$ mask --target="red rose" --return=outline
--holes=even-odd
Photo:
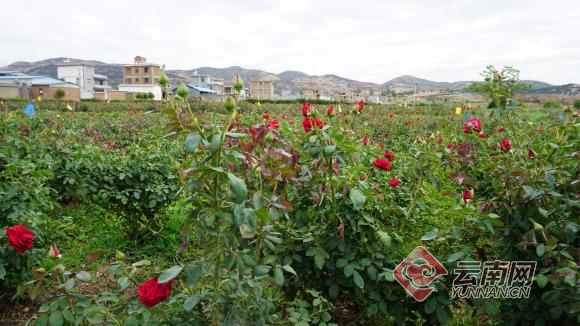
[[[307,117],[309,115],[310,111],[311,104],[309,103],[305,103],[303,104],[302,113],[304,117]]]
[[[466,189],[464,189],[463,194],[464,204],[467,205],[469,199],[471,199],[473,194],[472,190]]]
[[[532,159],[535,158],[536,154],[534,150],[533,149],[529,149],[528,152],[528,157]]]
[[[364,175],[361,175],[360,178],[361,181],[364,181],[368,178]]]
[[[499,134],[500,133],[505,131],[505,128],[503,127],[499,127],[498,130]]]
[[[376,167],[381,169],[383,170],[390,171],[391,169],[391,164],[388,160],[384,159],[375,159],[373,163]]]
[[[509,152],[510,151],[512,146],[510,140],[508,139],[503,139],[500,143],[499,145],[501,150],[505,152]]]
[[[364,145],[368,145],[369,139],[368,141],[368,137],[365,136],[365,137],[362,142],[363,142]]]
[[[279,121],[277,120],[273,120],[268,123],[269,128],[273,129],[277,129],[279,126]]]
[[[323,127],[324,123],[316,117],[314,118],[309,118],[305,117],[302,122],[302,125],[305,132],[310,132],[314,126],[316,126],[320,129]]]
[[[464,133],[470,133],[475,132],[479,133],[481,130],[481,124],[480,120],[476,119],[471,119],[464,124]]]
[[[158,283],[158,279],[149,279],[142,284],[138,289],[139,297],[139,302],[147,307],[152,307],[164,300],[168,298],[171,294],[171,288],[174,280],[164,283]]]
[[[364,107],[364,103],[362,99],[357,103],[358,107],[358,112],[361,113]]]
[[[485,133],[480,133],[478,134],[479,138],[480,138],[484,139],[488,137],[487,136]]]
[[[389,161],[393,161],[394,159],[394,153],[390,151],[386,151],[385,153],[384,151],[384,157]]]
[[[330,104],[327,109],[327,114],[328,116],[332,115],[334,109],[332,104]]]
[[[440,143],[443,141],[443,136],[439,134],[438,134],[436,138],[436,140],[439,144]]]
[[[265,114],[261,117],[265,120],[269,120],[269,114]]]
[[[33,232],[29,230],[23,225],[16,225],[11,228],[6,228],[6,234],[8,238],[8,243],[13,247],[15,251],[22,253],[33,247],[33,240],[35,236]]]
[[[399,180],[395,177],[394,177],[390,179],[389,184],[391,186],[394,188],[396,188],[399,184]]]
[[[448,150],[452,150],[454,147],[454,145],[452,144],[448,144],[447,147]]]

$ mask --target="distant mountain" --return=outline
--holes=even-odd
[[[167,75],[172,79],[188,81],[193,75],[209,75],[224,79],[228,84],[238,72],[248,85],[251,76],[258,75],[265,80],[272,80],[276,91],[287,89],[300,91],[309,88],[314,88],[329,94],[342,90],[346,90],[378,93],[387,92],[405,93],[412,92],[415,84],[419,93],[440,92],[462,92],[472,81],[438,82],[407,75],[395,78],[383,84],[379,84],[354,80],[330,74],[317,76],[308,74],[298,71],[287,71],[277,74],[255,69],[248,69],[237,66],[223,68],[203,67],[192,69],[167,70]],[[40,75],[57,76],[57,66],[65,62],[92,64],[96,67],[96,73],[108,76],[111,85],[116,86],[122,82],[122,64],[106,63],[99,61],[59,57],[33,62],[18,61],[0,69],[1,70],[14,70],[33,75]],[[525,92],[540,94],[578,94],[578,84],[571,84],[559,86],[555,86],[544,82],[530,80],[525,82],[534,86]]]
[[[551,86],[527,90],[525,93],[534,94],[551,94],[555,95],[576,96],[580,96],[580,84],[566,84],[559,86]]]

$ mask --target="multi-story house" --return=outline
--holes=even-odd
[[[262,79],[257,75],[251,76],[250,85],[250,97],[257,99],[274,99],[274,88],[271,80],[266,80]]]
[[[317,89],[306,89],[303,91],[303,95],[305,99],[319,99],[320,97],[320,91]]]
[[[57,77],[62,80],[66,82],[75,84],[80,87],[80,99],[90,99],[94,97],[94,88],[95,84],[94,80],[95,72],[95,66],[90,64],[74,63],[69,63],[65,62],[57,67]]]
[[[127,64],[123,65],[123,83],[119,85],[119,90],[127,92],[142,93],[150,93],[154,94],[154,99],[161,100],[162,96],[162,90],[158,83],[162,67],[158,64],[147,63],[146,57],[136,56],[133,64]]]

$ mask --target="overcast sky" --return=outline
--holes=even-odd
[[[132,1],[117,0],[81,1],[20,0],[16,1],[2,1],[0,13],[2,28],[0,35],[0,67],[16,61],[33,61],[56,57],[92,59],[113,63],[130,63],[135,54],[146,56],[150,62],[165,64],[168,69],[189,69],[202,66],[225,67],[236,65],[279,73],[286,70],[298,70],[312,75],[332,74],[363,81],[382,83],[395,77],[407,74],[438,81],[474,80],[480,78],[479,74],[487,64],[511,65],[521,70],[521,78],[540,80],[556,84],[580,82],[580,0],[474,0],[416,1],[357,0],[311,0],[278,0]]]

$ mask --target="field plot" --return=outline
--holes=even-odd
[[[437,324],[472,325],[500,323],[579,323],[578,273],[578,112],[576,108],[561,106],[547,107],[523,102],[489,110],[486,103],[395,103],[386,105],[352,104],[267,103],[234,101],[185,104],[179,96],[171,101],[83,102],[77,105],[59,101],[36,102],[34,117],[22,113],[25,102],[4,102],[0,107],[0,323],[63,324],[217,324],[240,325],[269,324],[319,325]],[[451,289],[457,261],[537,261],[529,298],[453,299]],[[434,290],[422,303],[416,300],[395,280],[394,270],[416,246],[424,246],[450,272],[429,284]]]

